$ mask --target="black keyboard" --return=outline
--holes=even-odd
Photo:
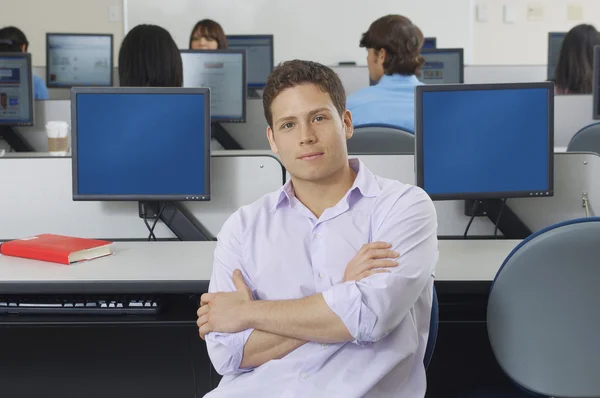
[[[0,296],[0,315],[13,314],[27,314],[48,315],[52,314],[65,315],[153,315],[158,313],[161,308],[161,301],[159,297],[145,296],[105,296],[97,297],[75,296],[10,296],[4,297]]]

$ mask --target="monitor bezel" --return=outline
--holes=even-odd
[[[247,118],[247,110],[246,101],[248,88],[247,85],[247,51],[242,49],[229,49],[207,50],[197,50],[184,49],[180,50],[180,54],[227,54],[242,55],[242,114],[240,118],[222,117],[211,115],[211,123],[245,123]]]
[[[555,68],[550,74],[550,66],[551,68],[550,59],[550,48],[552,37],[555,35],[562,35],[564,41],[564,37],[566,36],[567,32],[548,32],[547,49],[547,80],[550,81],[554,81],[555,79]]]
[[[421,50],[430,49],[437,49],[437,37],[424,37],[423,43]],[[432,48],[428,48],[422,47],[424,46],[426,41],[427,41],[433,42],[433,46]]]
[[[228,46],[230,39],[245,39],[249,40],[256,39],[268,39],[270,42],[270,63],[271,69],[270,67],[269,76],[274,69],[274,34],[254,34],[252,35],[227,35]],[[266,86],[266,82],[262,83],[252,83],[248,82],[247,84],[249,89],[262,89]]]
[[[593,120],[600,120],[600,86],[600,45],[594,46],[593,69],[593,87],[592,87],[593,105],[592,116]]]
[[[50,33],[46,33],[46,86],[49,88],[64,88],[68,89],[74,87],[110,87],[114,86],[113,72],[114,68],[114,35],[109,33]],[[109,85],[97,84],[74,84],[70,83],[66,84],[59,84],[51,82],[50,76],[51,74],[50,67],[50,46],[49,41],[52,36],[61,36],[84,37],[110,37],[110,68]]]
[[[534,197],[552,197],[554,193],[554,84],[550,82],[537,82],[535,83],[506,83],[484,84],[460,84],[438,85],[420,85],[415,87],[415,135],[416,143],[415,160],[417,185],[425,190],[424,162],[423,149],[423,118],[422,105],[424,93],[431,92],[458,91],[475,91],[533,89],[543,89],[547,90],[548,110],[548,189],[542,192],[520,191],[486,192],[464,192],[428,194],[432,200],[491,199]]]
[[[71,89],[71,121],[72,163],[72,185],[73,193],[72,197],[74,201],[209,201],[211,196],[210,185],[211,144],[210,107],[210,90],[206,88],[180,88],[144,87],[79,87]],[[201,95],[205,96],[204,107],[204,146],[205,150],[204,171],[204,194],[184,195],[151,195],[129,194],[125,195],[103,194],[79,194],[78,183],[78,126],[77,119],[78,113],[77,96],[81,94],[151,94],[155,95],[168,94]],[[98,117],[106,117],[106,115],[98,115]]]
[[[459,78],[459,82],[455,83],[443,83],[446,84],[460,84],[464,83],[464,48],[449,48],[439,49],[435,49],[422,49],[420,54],[435,53],[433,54],[442,53],[458,53],[459,57],[459,67],[460,71]]]
[[[29,96],[28,100],[29,110],[26,121],[18,121],[4,120],[0,119],[0,126],[20,127],[33,126],[35,121],[34,96],[32,58],[30,53],[20,53],[8,52],[6,53],[0,53],[0,58],[4,58],[25,59],[26,65],[26,72],[29,89]]]

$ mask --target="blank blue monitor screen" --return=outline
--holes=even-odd
[[[422,51],[421,55],[425,58],[425,63],[421,68],[418,77],[420,81],[426,84],[452,84],[463,83],[463,53],[462,49],[434,49]]]
[[[424,39],[424,43],[422,47],[424,49],[435,49],[437,46],[437,39],[434,37],[427,37]]]
[[[538,83],[546,87],[511,89],[493,89],[422,91],[422,98],[417,103],[417,117],[421,117],[417,127],[417,157],[421,158],[418,162],[417,172],[419,185],[434,199],[474,199],[540,196],[551,196],[553,187],[553,143],[551,122],[553,118],[551,83]]]
[[[205,131],[207,115],[204,111],[207,98],[201,94],[182,94],[78,93],[76,97],[76,189],[73,196],[81,199],[98,200],[120,199],[127,200],[157,200],[170,198],[174,200],[206,200],[209,193],[209,131]]]
[[[229,35],[227,38],[229,49],[243,49],[247,51],[247,75],[248,87],[253,88],[261,88],[265,86],[268,78],[274,67],[273,52],[273,35]]]

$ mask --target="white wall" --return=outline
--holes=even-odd
[[[365,64],[366,51],[358,47],[361,35],[375,19],[390,13],[402,14],[411,18],[423,31],[426,36],[436,36],[440,47],[462,47],[466,49],[466,59],[469,60],[472,19],[472,0],[264,0],[124,0],[127,11],[126,30],[142,23],[158,24],[169,30],[180,47],[187,48],[191,29],[197,21],[204,18],[210,18],[219,22],[227,34],[271,33],[275,35],[275,62],[295,58],[308,59],[327,64],[335,64],[340,61],[354,61],[360,64]]]
[[[485,65],[547,65],[547,34],[551,31],[567,31],[574,26],[583,23],[591,23],[600,29],[600,0],[486,0],[475,0],[475,6],[487,6],[488,22],[478,22],[476,16],[473,32],[473,63]],[[527,13],[529,5],[535,5],[542,6],[543,19],[528,19]],[[583,19],[568,20],[568,5],[580,6],[583,11]],[[505,23],[503,19],[503,11],[505,5],[514,8],[516,19],[514,23]]]
[[[13,25],[24,31],[30,43],[29,50],[32,54],[32,62],[34,66],[45,66],[46,62],[45,41],[47,32],[68,33],[112,33],[114,37],[114,58],[116,66],[119,46],[123,38],[123,0],[0,0],[0,26]],[[115,22],[109,22],[109,6],[116,6],[119,11],[119,20]]]

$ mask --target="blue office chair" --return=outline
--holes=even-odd
[[[592,152],[600,154],[600,123],[594,123],[583,128],[578,131],[571,139],[568,145],[567,150],[569,152]]]
[[[415,148],[415,143],[414,132],[391,125],[383,124],[366,124],[354,126],[354,134],[347,142],[348,154],[414,154]]]
[[[436,343],[438,331],[439,319],[439,306],[438,299],[436,291],[435,286],[433,286],[433,293],[432,308],[430,322],[429,334],[424,357],[424,363],[425,369],[427,369],[431,361]]]
[[[493,281],[488,303],[487,324],[490,343],[497,361],[506,374],[524,390],[553,397],[600,397],[600,281],[600,217],[573,220],[547,227],[530,236],[515,248],[505,260]]]

